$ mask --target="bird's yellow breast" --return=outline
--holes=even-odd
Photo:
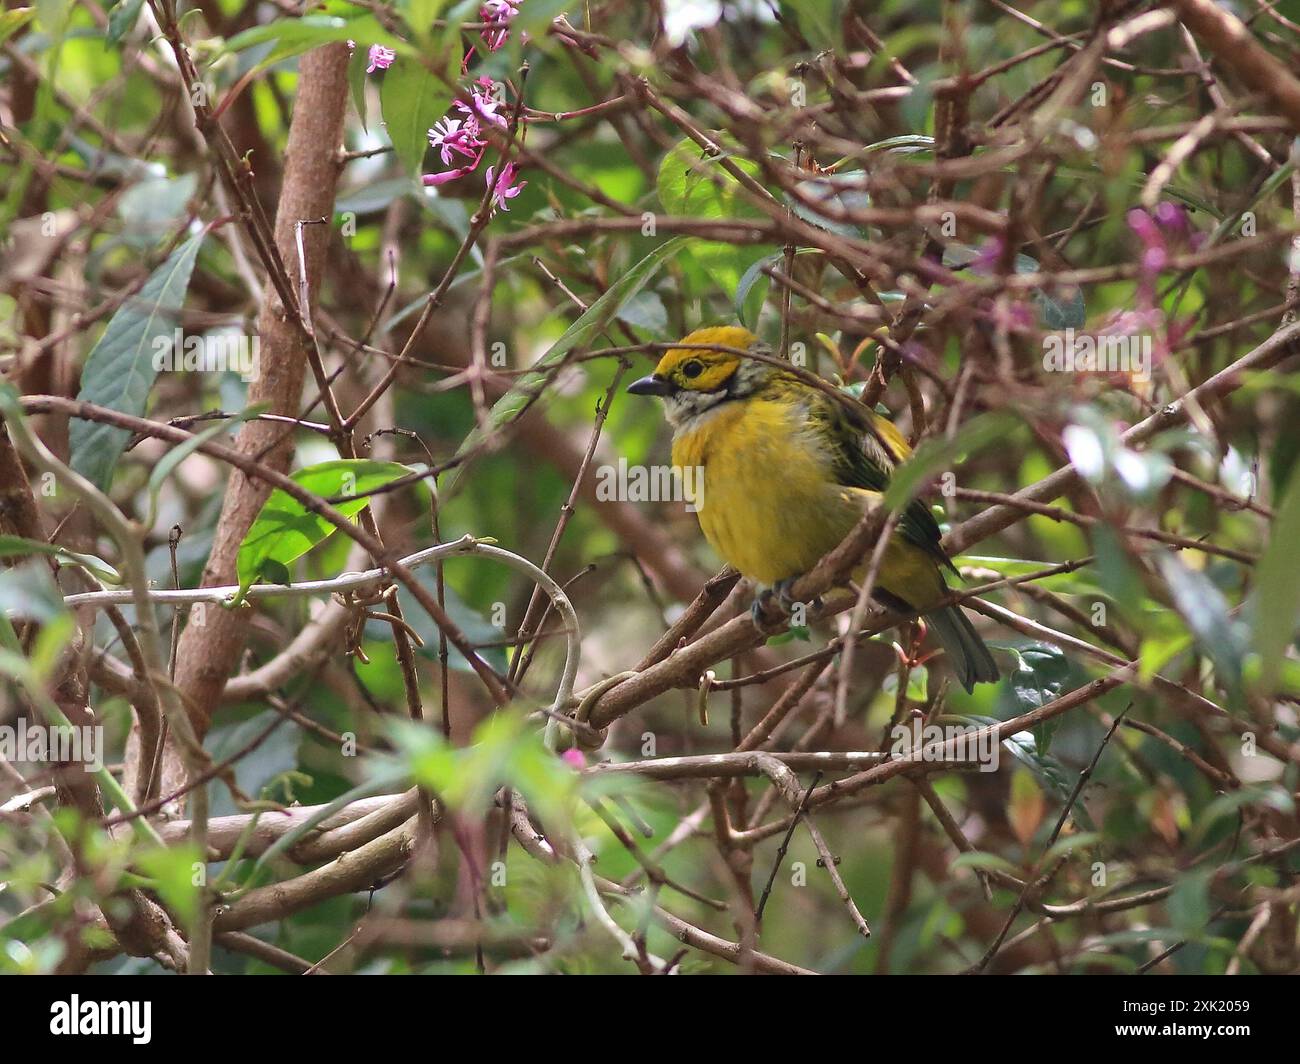
[[[694,466],[701,491],[695,502],[703,533],[722,558],[749,578],[767,585],[805,572],[843,539],[862,512],[862,493],[834,484],[829,449],[818,439],[798,403],[758,396],[725,404],[679,430],[673,442],[672,463],[681,470]]]

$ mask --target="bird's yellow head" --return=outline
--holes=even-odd
[[[630,394],[658,396],[664,399],[668,421],[679,427],[724,402],[749,396],[771,370],[768,364],[746,358],[739,352],[754,351],[769,353],[768,348],[753,334],[738,325],[697,329],[681,340],[683,346],[672,348],[664,354],[652,374],[636,381],[627,388]]]

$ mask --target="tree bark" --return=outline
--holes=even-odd
[[[283,185],[275,220],[275,244],[296,288],[298,257],[295,222],[332,217],[339,170],[338,161],[347,102],[348,49],[342,42],[317,49],[302,56],[296,99],[287,142]],[[193,608],[178,645],[175,680],[199,738],[206,734],[224,684],[235,668],[249,626],[240,612],[200,607]],[[297,417],[310,346],[292,315],[287,314],[273,285],[268,280],[258,323],[259,371],[249,387],[248,404],[269,403],[270,412]],[[208,586],[235,582],[235,563],[240,543],[269,494],[267,486],[232,469],[202,584]],[[293,450],[293,436],[282,424],[255,420],[242,425],[236,447],[248,455],[265,452],[264,462],[282,473],[288,469]],[[317,301],[330,233],[329,226],[314,225],[303,228],[304,255],[313,310]],[[185,772],[176,750],[169,745],[164,755],[158,793],[168,794],[185,784]],[[146,759],[133,749],[128,768],[137,773]],[[129,792],[135,776],[128,776]]]

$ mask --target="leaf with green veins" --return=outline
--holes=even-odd
[[[678,235],[656,248],[614,282],[517,381],[513,387],[494,404],[488,415],[486,433],[481,425],[469,433],[456,452],[457,457],[464,456],[477,447],[487,434],[510,422],[533,402],[550,379],[551,372],[561,364],[572,350],[587,343],[610,323],[625,303],[639,292],[663,266],[685,248],[688,238]]]
[[[115,584],[123,583],[120,574],[108,563],[93,555],[76,552],[55,544],[31,540],[20,536],[0,534],[0,557],[24,557],[39,555],[53,557],[60,566],[75,566],[83,569],[104,582]]]
[[[205,229],[184,242],[153,272],[139,292],[117,310],[88,357],[82,371],[78,400],[135,416],[142,416],[157,373],[153,360],[161,338],[170,341],[199,250],[207,233]],[[71,466],[102,490],[107,490],[118,460],[130,435],[127,429],[76,418],[70,428]]]
[[[708,154],[693,140],[685,137],[666,155],[660,166],[657,181],[658,198],[668,214],[712,220],[763,220],[768,216],[750,202],[738,179],[719,164],[719,157]],[[735,299],[743,277],[755,262],[773,253],[772,245],[737,245],[723,242],[695,239],[690,245],[689,254],[723,292]],[[757,164],[739,157],[730,157],[730,163],[754,179],[761,172]]]
[[[995,442],[1007,440],[1019,427],[1018,419],[1006,413],[981,414],[962,425],[951,438],[924,440],[911,457],[896,470],[884,497],[884,504],[893,512],[900,512],[935,474],[949,470],[966,457]]]
[[[276,489],[266,501],[240,546],[236,563],[239,591],[229,606],[233,607],[243,600],[249,587],[270,568],[270,575],[283,579],[289,575],[285,567],[334,533],[337,527],[280,489]],[[324,462],[302,469],[292,475],[292,479],[305,490],[319,497],[354,496],[335,503],[335,508],[350,519],[370,504],[369,492],[413,472],[412,468],[399,463],[366,459],[339,459]]]
[[[380,91],[381,108],[384,124],[397,155],[407,173],[419,173],[429,146],[428,130],[445,115],[453,97],[454,72],[458,69],[460,57],[458,52],[447,58],[444,76],[437,76],[416,59],[400,57],[385,71]]]

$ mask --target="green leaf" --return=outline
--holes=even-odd
[[[1173,553],[1162,553],[1155,556],[1156,564],[1169,589],[1175,607],[1183,618],[1201,650],[1211,661],[1220,680],[1231,693],[1240,692],[1245,648],[1241,626],[1229,616],[1227,603],[1221,592],[1204,574],[1186,567]]]
[[[555,17],[566,11],[575,11],[576,5],[570,0],[529,0],[520,7],[519,13],[511,24],[511,31],[524,31],[536,36],[544,34]]]
[[[109,564],[96,556],[73,551],[59,545],[37,541],[14,535],[0,534],[0,557],[25,557],[40,555],[53,557],[61,567],[70,565],[84,569],[100,580],[114,584],[120,584],[122,579],[119,573]]]
[[[445,115],[453,97],[452,74],[438,77],[416,59],[398,58],[384,74],[380,92],[383,120],[396,153],[407,173],[417,173],[421,169],[425,154],[429,147],[428,130]],[[445,69],[453,73],[459,62],[459,55],[448,59]]]
[[[1254,614],[1251,646],[1260,656],[1260,690],[1266,694],[1276,687],[1280,665],[1295,637],[1297,622],[1300,618],[1300,565],[1296,565],[1296,545],[1300,540],[1300,476],[1292,475],[1286,493],[1277,508],[1268,545],[1255,568]]]
[[[156,372],[153,363],[156,341],[172,335],[197,255],[206,235],[206,229],[187,240],[149,277],[142,289],[119,308],[91,352],[82,370],[79,400],[135,416],[143,415]],[[71,424],[71,467],[104,491],[110,485],[113,471],[131,433],[124,429],[76,418]]]
[[[280,18],[245,30],[230,39],[214,58],[214,62],[225,54],[242,51],[271,41],[273,47],[257,64],[256,69],[262,69],[283,60],[328,43],[356,40],[356,51],[364,55],[371,44],[381,44],[403,55],[415,55],[412,46],[384,29],[377,19],[369,15],[347,20],[335,16],[309,15],[294,19]]]
[[[756,323],[770,285],[770,278],[763,269],[778,267],[782,261],[782,253],[777,253],[761,258],[752,263],[745,271],[738,282],[734,299],[734,306],[737,317],[741,323],[752,330]]]
[[[16,618],[20,617],[48,625],[64,617],[70,617],[48,566],[43,562],[32,561],[18,564],[0,571],[0,628],[6,629],[6,634],[13,634],[6,618],[11,614]],[[10,649],[19,650],[17,646],[11,644]]]
[[[610,323],[625,303],[638,293],[664,265],[685,248],[688,237],[678,236],[667,241],[651,252],[624,274],[597,299],[589,307],[515,385],[493,405],[487,420],[487,432],[492,432],[514,419],[535,399],[550,378],[550,372],[561,363],[573,349],[586,344]],[[485,438],[486,434],[480,426],[470,432],[457,450],[457,457],[467,454]]]
[[[708,154],[690,138],[685,138],[670,151],[661,163],[657,183],[658,199],[669,214],[705,219],[730,220],[763,219],[767,216],[749,201],[737,178],[719,165],[719,157]],[[690,255],[719,287],[730,297],[735,298],[746,271],[757,261],[771,254],[772,246],[740,245],[697,239],[690,244]],[[760,173],[759,165],[747,159],[731,157],[733,165],[753,178]]]
[[[884,504],[895,512],[901,511],[921,489],[924,483],[936,474],[950,469],[965,457],[997,441],[1004,441],[1018,427],[1016,418],[1004,412],[980,415],[963,424],[951,438],[937,439],[933,438],[923,441],[910,458],[896,470],[884,497]]]
[[[347,75],[352,98],[363,128],[368,133],[368,123],[366,85],[368,58],[368,50],[358,45],[349,60]]]
[[[433,22],[438,18],[446,4],[448,0],[404,0],[401,6],[405,20],[413,31],[422,39],[429,39]]]
[[[7,39],[20,29],[34,17],[35,10],[32,6],[0,11],[0,43]]]
[[[133,862],[152,879],[151,888],[156,891],[171,912],[176,913],[185,924],[192,922],[197,912],[199,896],[199,884],[206,881],[197,847],[189,842],[174,847],[149,849],[138,852],[133,858]]]
[[[1017,704],[1016,714],[1019,715],[1042,707],[1059,697],[1069,673],[1069,662],[1060,648],[1046,643],[1035,643],[1015,651],[1018,661],[1017,670],[1010,676],[1010,685]],[[1037,748],[1045,754],[1048,750],[1061,718],[1054,718],[1033,729]]]
[[[843,46],[841,35],[836,32],[837,20],[833,5],[823,0],[786,0],[786,5],[794,10],[799,29],[803,36],[817,49],[832,49]]]
[[[1036,868],[1040,870],[1050,867],[1057,859],[1078,849],[1085,848],[1097,845],[1101,840],[1101,834],[1090,831],[1065,835],[1057,840],[1042,856],[1036,864]]]
[[[136,25],[145,0],[119,0],[110,13],[105,38],[108,44],[116,44]]]
[[[177,178],[151,178],[132,185],[118,200],[117,210],[134,242],[150,247],[163,236],[172,231],[185,215],[187,203],[194,194],[198,180],[196,174],[187,174]]]
[[[1033,289],[1033,297],[1039,308],[1041,321],[1046,330],[1059,331],[1069,328],[1082,329],[1086,324],[1087,312],[1082,290],[1074,286],[1063,286],[1051,291],[1041,287]],[[944,250],[943,265],[951,269],[958,269],[969,265],[981,255],[979,249],[967,245],[949,244]],[[1030,256],[1018,253],[1013,261],[1016,274],[1031,274],[1039,272],[1039,262]]]
[[[990,852],[976,851],[958,854],[947,864],[950,870],[969,868],[979,870],[998,871],[1016,877],[1021,876],[1021,870],[999,855]]]
[[[240,589],[231,606],[238,604],[252,584],[266,571],[268,563],[272,563],[270,575],[285,577],[284,567],[333,534],[337,528],[280,489],[276,489],[267,500],[240,546],[236,566]],[[369,504],[369,496],[364,494],[412,472],[411,468],[400,463],[362,459],[338,459],[324,462],[302,469],[291,476],[304,489],[324,499],[347,494],[359,497],[343,499],[334,506],[346,516],[353,517]]]
[[[817,208],[803,201],[811,200],[813,204],[825,204],[831,215],[862,210],[870,206],[870,195],[861,187],[866,175],[860,172],[851,172],[846,174],[832,174],[800,181],[797,187],[805,200],[790,198],[790,205],[795,214],[811,224],[839,235],[849,237],[868,236],[866,228],[834,217],[826,217]]]

